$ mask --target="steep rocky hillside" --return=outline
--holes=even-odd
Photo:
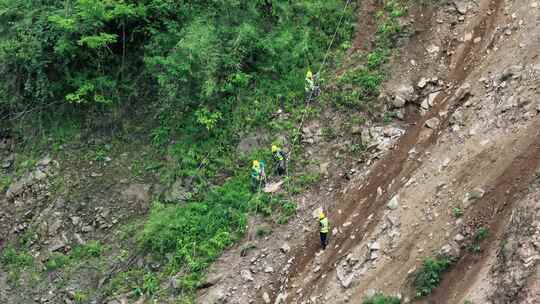
[[[295,125],[289,122],[291,114],[281,109],[272,114],[272,123],[289,129],[276,135],[263,131],[244,136],[235,150],[239,154],[267,148],[275,136],[291,151],[290,158],[302,164],[295,183],[287,179],[243,222],[240,216],[230,211],[246,229],[239,239],[225,244],[217,237],[208,243],[227,248],[207,269],[193,261],[182,267],[175,264],[179,252],[149,251],[139,244],[155,201],[175,202],[159,206],[158,212],[179,210],[193,193],[188,182],[164,182],[158,168],[174,163],[168,156],[158,155],[134,133],[121,140],[95,134],[57,145],[51,138],[47,148],[29,156],[19,150],[20,139],[0,133],[0,303],[203,303],[207,304],[284,303],[476,303],[540,303],[540,2],[536,0],[502,0],[410,1],[406,11],[393,16],[403,30],[386,43],[379,16],[396,12],[384,5],[404,1],[358,1],[356,34],[341,63],[332,71],[318,103],[308,104]],[[370,71],[374,61],[377,67],[384,64],[384,80],[373,104],[359,111],[346,102],[350,97],[374,92],[340,82],[356,71]],[[317,216],[323,209],[330,221],[329,247],[320,251]],[[296,202],[291,213],[282,207],[264,209],[276,201]],[[215,177],[217,183],[236,181],[222,172]],[[192,280],[192,268],[206,275]],[[185,233],[180,226],[165,232]],[[167,223],[156,222],[154,227],[167,227]],[[229,199],[244,198],[243,192]],[[213,196],[228,196],[217,190]]]
[[[327,154],[322,143],[308,147],[305,157],[323,156],[331,164],[340,163],[313,192],[303,195],[300,216],[293,223],[254,243],[255,249],[245,256],[240,255],[240,248],[229,250],[211,269],[218,278],[216,285],[201,292],[201,303],[361,303],[364,298],[381,293],[397,297],[403,302],[456,303],[536,303],[540,301],[538,277],[540,205],[537,201],[540,171],[540,77],[540,5],[534,1],[454,1],[426,7],[413,7],[402,21],[413,29],[412,34],[392,61],[390,75],[381,98],[403,115],[406,122],[384,127],[364,127],[355,135],[368,142],[370,157],[342,165],[336,155]],[[318,208],[326,209],[333,227],[329,250],[319,252],[316,220],[313,216]],[[442,286],[437,288],[420,280],[429,271]],[[439,274],[429,262],[442,260],[449,262]],[[310,127],[323,124],[327,116],[306,123]],[[362,7],[368,11],[377,3],[369,3]]]

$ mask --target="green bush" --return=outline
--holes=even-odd
[[[48,271],[53,271],[57,269],[61,268],[69,262],[69,257],[63,254],[59,253],[53,253],[46,262],[45,265],[45,269]]]
[[[348,108],[356,108],[369,107],[372,100],[378,96],[380,85],[385,76],[383,65],[387,62],[391,54],[391,50],[400,34],[402,29],[400,27],[397,19],[405,13],[405,9],[401,2],[396,0],[384,1],[384,8],[376,14],[378,26],[375,39],[375,48],[371,52],[361,55],[357,62],[363,64],[355,69],[348,70],[337,79],[337,89],[331,98],[337,107]],[[387,119],[392,117],[386,116]]]
[[[28,266],[32,266],[34,264],[34,260],[32,256],[28,253],[24,251],[17,251],[14,247],[8,246],[5,247],[0,256],[0,261],[6,266],[14,268],[23,268]]]
[[[365,304],[400,304],[401,302],[398,298],[389,296],[385,296],[384,294],[379,293],[375,295],[374,296],[365,298],[362,303]]]
[[[458,218],[462,216],[463,214],[463,210],[461,208],[457,207],[456,207],[452,209],[452,213],[454,217]]]
[[[145,294],[154,295],[158,289],[159,285],[158,279],[155,275],[155,274],[149,272],[144,275],[142,289]]]
[[[83,259],[99,257],[102,253],[103,248],[102,247],[99,241],[90,241],[88,243],[74,247],[71,253],[70,252],[70,257],[73,259]]]
[[[156,202],[152,208],[149,219],[138,236],[139,242],[144,249],[161,255],[172,253],[173,257],[172,263],[181,267],[194,274],[185,278],[184,283],[190,287],[195,287],[204,269],[211,262],[228,246],[244,232],[246,224],[246,214],[251,195],[247,182],[239,179],[233,179],[222,186],[216,187],[210,190],[205,200],[201,202],[192,202],[182,206],[178,205],[164,205]]]
[[[480,244],[484,239],[488,237],[489,233],[488,229],[484,227],[479,227],[475,232],[471,243],[468,247],[469,251],[474,253],[478,253],[482,251]]]
[[[416,296],[419,297],[425,296],[429,294],[439,285],[443,272],[447,270],[450,266],[452,262],[449,258],[444,256],[438,257],[429,257],[424,260],[420,269],[416,271],[413,282],[416,292]]]

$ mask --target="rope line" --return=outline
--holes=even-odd
[[[338,32],[340,30],[345,13],[351,1],[352,0],[347,0],[347,1],[342,11],[338,24],[330,42],[328,46],[324,56],[323,61],[319,70],[316,74],[321,75],[326,65],[329,54]],[[300,134],[302,128],[307,114],[310,107],[313,96],[315,89],[311,89],[308,96],[307,101],[307,105],[306,109],[302,115],[298,128],[295,134],[298,134],[298,139],[301,137]],[[290,183],[289,166],[290,165],[286,164],[286,171],[287,185],[290,190]],[[292,159],[292,157],[294,150],[291,150],[288,156],[289,159]],[[314,82],[314,88],[316,88],[317,81],[317,77],[314,77],[313,84]],[[326,210],[326,202],[323,202],[323,211]],[[318,89],[320,95],[321,91],[320,86]],[[289,191],[289,199],[292,196]]]

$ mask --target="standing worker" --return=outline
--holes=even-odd
[[[327,237],[329,230],[329,224],[328,220],[322,210],[319,216],[320,238],[322,250],[325,250],[326,246],[328,242]]]
[[[275,173],[280,176],[286,173],[286,154],[281,148],[276,145],[272,145],[271,149],[273,157],[273,161]]]
[[[315,73],[314,75],[310,69],[307,70],[305,81],[305,90],[306,98],[307,102],[311,102],[313,100],[318,96],[320,92],[319,88],[316,84],[317,75],[316,77]]]
[[[305,90],[308,95],[313,89],[314,87],[314,79],[312,71],[309,69],[308,69],[306,74],[305,83]]]
[[[251,172],[252,186],[252,190],[253,192],[257,192],[260,187],[265,187],[266,177],[264,166],[265,167],[264,161],[253,160],[252,165]]]

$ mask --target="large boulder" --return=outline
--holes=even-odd
[[[138,183],[134,183],[134,184],[129,185],[122,193],[123,198],[129,201],[148,202],[150,201],[150,186],[145,184]]]
[[[411,85],[401,85],[400,87],[395,90],[393,95],[392,106],[395,108],[400,108],[404,107],[407,102],[413,102],[416,98],[414,87]]]
[[[251,133],[242,135],[239,143],[236,148],[236,152],[241,155],[248,155],[255,150],[263,148],[268,141],[268,137],[266,133],[260,132],[255,132]]]
[[[162,194],[161,199],[166,202],[177,203],[185,202],[190,199],[192,194],[191,194],[189,186],[186,185],[183,179],[178,179]]]

